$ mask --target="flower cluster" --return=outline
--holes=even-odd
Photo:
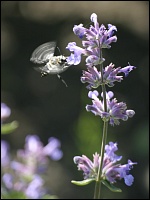
[[[78,36],[82,41],[82,47],[77,46],[75,42],[69,42],[66,48],[72,53],[67,59],[68,64],[73,65],[78,65],[81,61],[81,57],[84,56],[86,57],[85,62],[87,70],[83,70],[83,73],[81,77],[81,83],[87,83],[86,89],[90,90],[88,93],[88,97],[92,99],[92,105],[86,105],[86,110],[91,112],[97,116],[101,117],[105,124],[104,124],[102,141],[101,154],[95,153],[93,156],[93,162],[88,158],[84,154],[81,158],[81,156],[74,156],[74,163],[77,164],[79,170],[83,170],[84,181],[72,181],[72,183],[79,185],[84,185],[89,183],[94,180],[98,182],[102,181],[110,190],[114,191],[112,184],[113,184],[118,180],[124,178],[125,184],[129,186],[132,185],[134,179],[132,175],[129,174],[129,171],[135,163],[133,163],[130,159],[126,165],[115,164],[121,160],[122,156],[118,156],[114,153],[117,149],[117,143],[110,142],[109,145],[106,145],[107,129],[108,121],[111,126],[120,125],[120,120],[126,121],[130,118],[134,116],[135,112],[134,110],[128,109],[126,103],[122,102],[118,102],[116,98],[113,99],[114,93],[111,91],[106,92],[106,86],[111,87],[115,86],[115,82],[121,82],[123,79],[123,74],[126,78],[130,72],[137,67],[129,65],[123,67],[119,67],[115,68],[113,63],[111,63],[107,66],[103,67],[104,59],[102,53],[102,49],[110,49],[112,43],[117,41],[117,37],[113,34],[117,31],[116,25],[108,24],[107,29],[103,24],[99,25],[97,18],[97,14],[93,13],[90,18],[93,24],[88,28],[84,28],[83,24],[75,25],[73,29],[74,34]],[[98,97],[99,93],[97,90],[91,91],[93,88],[96,89],[100,86],[102,87],[102,94],[101,92],[102,101]],[[121,191],[120,189],[117,189],[117,193]],[[96,196],[100,193],[96,191]]]
[[[95,91],[89,91],[88,96],[92,99],[93,105],[87,105],[86,108],[87,111],[90,111],[96,115],[100,116],[104,121],[110,121],[110,124],[114,126],[115,125],[113,124],[118,125],[120,124],[119,120],[127,121],[128,117],[133,117],[135,113],[133,110],[127,110],[127,108],[126,104],[122,102],[118,103],[116,99],[117,98],[111,99],[114,95],[113,92],[109,91],[110,92],[106,93],[107,111],[107,113],[104,109],[104,101],[99,100],[98,97],[99,94],[98,91],[94,90]],[[101,95],[103,98],[103,93]]]
[[[94,26],[91,25],[89,29],[83,27],[83,24],[75,25],[72,31],[82,40],[84,36],[88,40],[82,41],[83,48],[76,46],[76,43],[74,42],[69,43],[66,48],[75,54],[71,54],[68,58],[68,63],[76,65],[81,62],[81,55],[87,56],[86,60],[87,72],[83,70],[83,74],[81,78],[81,83],[88,83],[87,89],[91,90],[92,88],[96,89],[101,85],[106,85],[110,87],[114,86],[114,82],[120,82],[123,80],[123,76],[120,75],[120,73],[124,73],[125,77],[127,77],[129,73],[137,67],[129,65],[124,67],[114,68],[114,64],[111,63],[103,69],[99,71],[95,66],[100,64],[105,60],[101,56],[103,48],[111,48],[110,44],[117,41],[117,37],[112,35],[118,30],[114,25],[108,24],[108,31],[103,24],[100,27],[97,20],[97,16],[94,12],[91,16],[91,20],[94,24]],[[85,110],[93,112],[96,115],[100,116],[104,120],[108,121],[109,119],[111,125],[119,125],[119,119],[126,121],[128,117],[132,117],[136,113],[132,110],[126,110],[127,108],[126,104],[122,102],[118,104],[116,99],[110,100],[113,95],[109,96],[108,94],[107,104],[107,111],[104,110],[104,103],[100,101],[97,97],[99,92],[95,90],[92,94],[90,91],[88,97],[93,99],[93,106],[87,105]],[[111,91],[109,94],[114,94]]]
[[[138,164],[135,162],[130,161],[132,160],[128,160],[128,163],[123,165],[119,164],[115,164],[122,159],[122,156],[117,156],[114,152],[118,150],[117,145],[117,143],[109,142],[109,144],[107,145],[105,145],[105,152],[104,156],[102,169],[101,180],[106,180],[110,182],[112,184],[116,183],[116,180],[119,180],[124,179],[125,183],[127,186],[131,186],[134,180],[133,176],[130,174],[129,173],[129,172],[133,167],[134,164]],[[83,171],[83,172],[84,179],[94,179],[95,181],[97,180],[98,170],[100,163],[100,158],[99,154],[95,153],[93,156],[93,162],[87,157],[85,155],[79,156],[75,156],[74,159],[73,158],[75,164],[77,164],[78,170]]]
[[[99,72],[95,66],[91,67],[87,67],[88,72],[83,70],[83,74],[81,78],[81,82],[84,83],[88,83],[87,89],[91,90],[92,88],[96,88],[103,84],[105,84],[110,87],[114,86],[114,83],[115,81],[120,82],[123,80],[123,76],[117,75],[122,72],[125,74],[126,77],[128,75],[130,71],[131,71],[136,67],[130,65],[123,68],[119,67],[115,69],[114,66],[114,64],[110,63],[109,65],[104,68],[103,73],[103,82],[102,80],[102,76],[100,70]]]
[[[28,135],[26,138],[25,148],[17,151],[16,159],[12,160],[10,157],[9,152],[9,146],[7,142],[2,140],[1,143],[1,156],[2,176],[2,180],[3,190],[7,191],[8,194],[14,192],[22,192],[22,195],[30,199],[40,199],[45,195],[47,191],[44,187],[44,180],[41,175],[45,172],[48,167],[48,160],[47,156],[49,156],[51,159],[56,161],[62,158],[63,154],[61,150],[60,149],[60,141],[57,139],[53,137],[49,138],[48,144],[44,147],[38,136],[34,135]]]
[[[101,27],[97,21],[97,16],[94,12],[91,16],[91,22],[95,23],[94,24],[94,26],[91,25],[89,29],[83,27],[83,24],[75,25],[73,29],[73,31],[78,37],[82,39],[85,36],[87,40],[82,41],[83,48],[76,46],[76,44],[75,42],[71,42],[67,45],[66,49],[67,49],[75,53],[70,55],[67,60],[69,64],[71,64],[78,65],[81,61],[81,56],[82,54],[86,56],[87,56],[86,61],[86,65],[88,66],[92,66],[100,64],[105,61],[105,59],[100,57],[102,47],[103,48],[109,48],[111,47],[110,44],[117,41],[117,37],[112,35],[115,33],[113,32],[117,31],[117,29],[114,25],[108,24],[108,31],[106,28],[102,23]]]

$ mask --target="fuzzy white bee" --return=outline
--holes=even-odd
[[[31,56],[30,61],[36,64],[37,64],[41,65],[33,68],[41,73],[41,77],[45,76],[49,74],[55,74],[59,77],[58,78],[62,80],[66,86],[67,86],[65,82],[61,77],[59,74],[67,70],[71,65],[68,64],[66,59],[68,58],[62,55],[58,56],[54,56],[54,54],[56,46],[56,42],[52,41],[54,42],[48,42],[41,45],[36,48],[33,52]]]

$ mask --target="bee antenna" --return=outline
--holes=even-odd
[[[66,83],[58,73],[57,76],[63,83],[64,83],[67,88],[68,86]]]

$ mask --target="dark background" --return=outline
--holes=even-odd
[[[94,183],[87,186],[81,187],[71,184],[70,180],[82,180],[82,172],[77,171],[77,167],[73,162],[73,156],[85,154],[91,159],[94,152],[99,152],[101,139],[102,123],[100,119],[92,114],[85,111],[86,104],[91,104],[91,100],[87,96],[88,91],[80,81],[82,71],[85,67],[84,62],[77,66],[71,66],[67,71],[62,74],[63,79],[68,83],[68,88],[54,75],[41,78],[39,73],[33,69],[33,65],[30,61],[30,57],[34,49],[41,44],[50,41],[56,40],[62,54],[67,56],[71,53],[65,49],[68,43],[75,41],[80,47],[81,41],[72,33],[73,26],[82,23],[86,26],[90,21],[90,15],[95,12],[98,16],[99,24],[103,24],[107,26],[108,22],[116,26],[118,30],[116,34],[118,39],[117,43],[113,43],[111,49],[103,51],[103,56],[106,60],[104,64],[105,66],[112,62],[116,67],[120,66],[124,67],[129,63],[137,67],[132,73],[120,83],[116,83],[113,88],[107,88],[107,90],[112,90],[119,102],[123,101],[127,103],[128,109],[133,109],[136,113],[134,117],[125,122],[121,121],[119,126],[109,127],[107,141],[117,142],[119,150],[116,153],[123,156],[122,164],[127,163],[128,158],[138,163],[131,172],[136,179],[130,188],[121,181],[115,185],[122,189],[123,193],[113,193],[103,186],[102,197],[113,199],[147,199],[149,194],[149,137],[148,133],[149,127],[148,121],[149,117],[149,48],[148,44],[149,40],[149,24],[148,19],[149,9],[149,5],[148,1],[75,1],[17,1],[1,1],[1,61],[1,101],[7,104],[13,112],[7,122],[15,120],[19,121],[19,126],[16,131],[9,135],[2,136],[2,139],[7,140],[10,144],[12,150],[16,150],[24,147],[24,141],[27,134],[37,134],[45,145],[49,137],[54,136],[58,138],[61,142],[64,155],[60,161],[56,162],[51,162],[47,179],[48,186],[52,190],[52,194],[56,194],[59,198],[74,199],[78,199],[93,198]]]

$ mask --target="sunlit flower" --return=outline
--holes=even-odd
[[[103,84],[105,84],[109,86],[110,87],[114,86],[114,82],[121,82],[123,80],[123,76],[117,74],[122,73],[124,73],[126,77],[129,73],[131,71],[137,67],[131,66],[127,66],[123,68],[119,67],[118,68],[114,68],[114,64],[110,63],[109,65],[104,68],[103,73],[103,82],[102,79],[101,72],[97,70],[96,66],[90,67],[91,66],[87,67],[88,72],[83,70],[83,74],[81,78],[81,82],[84,83],[88,83],[87,89],[91,90],[92,88],[96,88]]]
[[[78,65],[81,61],[81,54],[88,57],[86,60],[86,65],[91,67],[92,66],[97,65],[102,63],[105,59],[101,57],[101,49],[104,48],[110,48],[111,46],[110,44],[117,41],[117,37],[112,35],[115,33],[113,32],[117,31],[117,29],[114,25],[108,24],[108,30],[102,23],[101,27],[97,21],[97,15],[94,13],[93,13],[90,18],[94,25],[90,25],[89,29],[84,27],[83,28],[83,24],[75,25],[73,29],[73,32],[81,39],[83,39],[84,36],[87,39],[82,41],[83,48],[76,46],[76,43],[74,42],[68,44],[66,48],[70,51],[75,53],[73,55],[73,53],[69,56],[67,60],[68,64]],[[71,45],[74,44],[75,46]]]
[[[106,180],[110,182],[111,184],[116,183],[117,179],[118,180],[124,179],[124,181],[127,186],[131,186],[134,180],[134,178],[129,172],[133,167],[134,164],[138,164],[135,162],[130,161],[132,160],[128,160],[128,163],[123,165],[119,164],[115,164],[118,162],[122,159],[122,156],[119,156],[114,153],[114,152],[118,150],[117,145],[117,143],[109,142],[109,145],[105,145],[105,152],[103,162],[102,171],[101,180]],[[79,156],[75,156],[74,159],[73,158],[75,164],[77,164],[78,170],[83,171],[83,175],[84,179],[93,179],[97,180],[98,170],[100,163],[100,158],[99,154],[95,153],[94,155],[93,153],[93,162],[87,157],[85,155]]]
[[[126,104],[122,102],[118,103],[116,99],[117,98],[111,99],[114,95],[112,91],[110,91],[107,93],[106,94],[107,107],[107,111],[105,111],[104,106],[104,101],[99,100],[98,95],[99,95],[98,91],[94,90],[95,91],[89,91],[88,96],[89,98],[93,99],[92,101],[93,105],[87,105],[86,108],[87,111],[91,111],[93,113],[97,116],[97,115],[101,117],[104,121],[109,121],[110,124],[114,126],[115,125],[113,124],[118,125],[120,124],[119,120],[127,121],[129,117],[133,117],[135,113],[133,110],[127,110],[127,108]],[[103,93],[101,96],[103,97]]]

